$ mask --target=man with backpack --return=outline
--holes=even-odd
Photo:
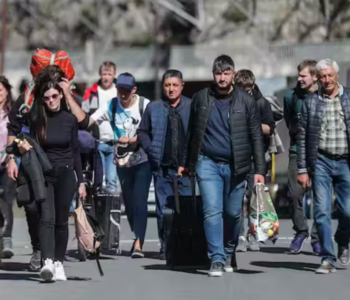
[[[260,118],[264,142],[264,152],[267,153],[270,143],[270,136],[274,133],[275,127],[275,122],[271,108],[269,103],[263,96],[259,88],[255,83],[255,77],[252,71],[244,69],[238,71],[235,75],[234,80],[236,86],[244,90],[254,98],[256,102]],[[244,230],[244,222],[242,222],[239,239],[238,245],[235,252],[245,252],[247,249],[247,242],[251,251],[259,251],[260,247],[259,242],[248,232],[246,241]],[[252,167],[251,171],[247,177],[247,191],[246,196],[247,200],[247,207],[249,210],[249,205],[250,199],[252,195],[254,186],[254,168]],[[243,216],[241,220],[244,220]]]
[[[115,80],[116,70],[116,66],[112,61],[107,61],[102,63],[99,69],[100,80],[85,91],[84,98],[82,104],[82,109],[91,116],[98,108],[105,110],[109,101],[117,96],[116,79]],[[99,140],[98,147],[102,160],[106,188],[109,193],[116,195],[117,191],[117,185],[118,181],[117,176],[117,170],[113,162],[114,156],[114,144],[113,146],[114,134],[110,122],[106,121],[102,121],[99,125],[92,129],[93,136]]]
[[[111,124],[113,130],[115,147],[114,149],[117,172],[120,181],[123,199],[127,216],[131,229],[135,236],[135,240],[131,253],[132,258],[140,258],[144,257],[142,250],[146,230],[148,213],[147,212],[147,202],[152,176],[151,168],[146,154],[137,141],[137,130],[140,124],[143,113],[150,101],[136,94],[137,88],[134,76],[129,73],[123,73],[118,76],[116,85],[118,92],[118,96],[109,101],[106,107],[98,109],[90,118],[89,126],[95,124],[99,125],[106,120]]]
[[[151,164],[154,175],[154,179],[156,199],[156,206],[158,233],[161,245],[160,254],[160,259],[165,259],[165,238],[163,212],[167,198],[174,195],[174,180],[178,180],[178,193],[183,196],[191,195],[191,187],[189,178],[184,178],[176,179],[181,154],[184,147],[192,99],[182,96],[182,92],[184,84],[181,71],[175,70],[169,70],[164,73],[162,82],[164,99],[150,103],[146,109],[137,133],[141,146],[145,151]]]
[[[317,92],[319,88],[317,80],[316,67],[317,62],[313,60],[304,60],[297,66],[298,74],[298,82],[296,87],[288,91],[287,92],[284,98],[284,116],[286,124],[289,130],[290,140],[288,175],[288,187],[287,198],[292,208],[292,213],[293,229],[295,230],[296,234],[290,245],[290,252],[296,254],[301,252],[303,244],[309,235],[309,230],[306,218],[303,209],[303,199],[305,192],[302,187],[298,184],[297,178],[298,174],[297,161],[297,151],[296,138],[298,130],[298,123],[305,98],[311,93]],[[321,251],[320,245],[315,225],[313,224],[311,235],[311,242],[314,254],[319,255]]]

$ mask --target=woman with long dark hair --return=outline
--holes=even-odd
[[[13,202],[15,198],[15,182],[9,179],[6,169],[6,164],[7,156],[6,152],[7,140],[7,130],[8,114],[14,103],[12,95],[12,87],[5,76],[0,76],[0,149],[1,153],[0,162],[0,186],[1,190],[0,197],[0,228],[4,227],[3,234],[2,249],[1,254],[2,258],[10,258],[14,255],[12,247],[13,212]]]
[[[35,81],[34,104],[30,113],[30,132],[43,149],[54,168],[54,181],[48,181],[47,196],[44,202],[37,204],[40,216],[40,232],[41,252],[44,263],[40,275],[45,281],[66,280],[63,263],[68,241],[68,222],[70,205],[77,187],[77,179],[79,186],[78,190],[80,197],[85,198],[86,192],[83,181],[81,160],[78,145],[78,122],[75,116],[68,111],[66,98],[72,97],[69,83],[63,72],[58,68],[47,67],[38,76]],[[29,150],[32,146],[26,141],[18,143],[21,154]]]

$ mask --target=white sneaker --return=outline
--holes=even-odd
[[[46,259],[40,273],[40,277],[46,282],[51,282],[55,281],[55,267],[53,261],[50,259]]]
[[[60,261],[56,261],[54,264],[55,268],[55,277],[56,281],[67,281],[67,277],[66,277],[63,265]]]

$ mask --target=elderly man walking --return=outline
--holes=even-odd
[[[318,93],[310,94],[304,102],[300,118],[297,137],[298,165],[298,181],[305,190],[310,184],[311,178],[314,197],[314,216],[321,247],[322,265],[316,270],[316,274],[326,274],[335,272],[336,257],[333,246],[331,220],[331,210],[332,188],[334,189],[340,214],[339,221],[339,229],[335,237],[338,247],[338,260],[341,265],[346,266],[349,262],[350,212],[350,171],[349,167],[350,119],[350,89],[344,87],[338,83],[339,66],[336,62],[329,59],[323,59],[316,64],[317,75],[322,85],[322,89]]]

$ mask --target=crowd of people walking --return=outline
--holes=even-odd
[[[210,263],[209,276],[218,277],[224,272],[234,272],[238,268],[236,251],[260,251],[259,241],[244,226],[243,206],[244,200],[250,201],[256,184],[265,184],[265,177],[270,167],[269,150],[271,138],[276,134],[276,118],[269,102],[263,95],[255,81],[254,73],[250,70],[236,70],[234,62],[229,55],[220,55],[214,60],[212,68],[213,80],[211,85],[195,93],[191,99],[182,94],[185,82],[180,70],[167,70],[162,77],[163,97],[152,101],[139,94],[135,77],[128,72],[117,75],[117,65],[112,62],[104,62],[99,69],[100,80],[86,91],[82,102],[78,102],[71,85],[75,73],[67,53],[51,54],[46,50],[37,50],[32,57],[31,68],[33,80],[15,102],[12,96],[11,86],[5,76],[0,76],[0,143],[1,149],[0,174],[0,226],[2,230],[2,258],[10,258],[15,254],[12,243],[13,205],[15,198],[19,207],[24,207],[33,250],[30,267],[46,281],[65,281],[64,259],[68,241],[68,222],[71,203],[77,192],[82,200],[87,196],[79,145],[79,130],[89,131],[98,143],[98,150],[102,160],[105,186],[109,193],[122,196],[128,221],[134,236],[131,258],[142,258],[147,224],[147,201],[152,178],[155,187],[158,235],[160,242],[159,259],[166,259],[166,238],[163,213],[168,197],[174,195],[174,180],[181,196],[191,196],[192,192],[190,177],[196,176],[201,197],[208,256]],[[284,98],[284,119],[289,130],[290,140],[287,196],[292,213],[293,228],[296,233],[289,250],[294,254],[300,253],[304,242],[310,235],[314,254],[322,258],[317,274],[335,273],[337,260],[343,266],[349,265],[350,211],[350,172],[349,168],[350,90],[339,83],[339,66],[335,61],[324,59],[319,61],[305,60],[297,66],[298,78],[297,86],[287,92]],[[314,223],[310,231],[303,210],[303,196],[309,188],[313,191],[314,211]],[[339,253],[334,252],[331,222],[331,206],[333,189],[339,213],[339,222],[335,238]],[[49,57],[46,63],[37,63],[45,55]]]

